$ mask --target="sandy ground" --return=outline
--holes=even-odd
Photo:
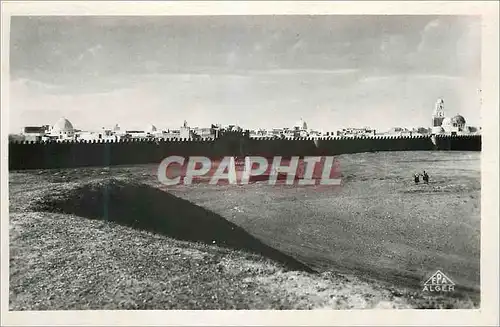
[[[167,191],[218,214],[272,247],[313,267],[318,273],[292,271],[265,257],[212,244],[183,241],[102,221],[85,219],[74,215],[33,211],[31,204],[50,195],[55,189],[70,189],[94,180],[112,177],[141,182],[157,187],[154,166],[10,173],[10,310],[89,309],[235,309],[390,308],[469,308],[479,306],[479,207],[480,201],[479,154],[469,153],[397,153],[340,155],[344,184],[336,189],[271,188],[264,185],[218,187],[215,191],[211,186],[175,187]],[[421,293],[421,281],[438,268],[460,286],[456,293],[439,296]],[[432,184],[415,186],[411,182],[411,174],[422,169],[429,170]]]
[[[339,156],[343,178],[343,186],[337,188],[327,187],[300,188],[287,186],[275,187],[256,185],[237,187],[214,187],[206,185],[195,187],[178,187],[170,189],[172,193],[200,204],[222,215],[283,252],[292,253],[320,270],[334,270],[342,272],[363,271],[362,276],[366,274],[393,282],[409,283],[417,287],[426,276],[440,269],[458,284],[475,291],[479,291],[480,225],[480,178],[478,153],[424,153],[387,153],[347,155]],[[431,174],[430,185],[413,185],[412,172],[421,172],[425,169]]]

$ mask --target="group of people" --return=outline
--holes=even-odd
[[[414,174],[414,178],[415,184],[419,184],[420,180],[420,176],[422,176],[422,178],[425,184],[428,184],[429,180],[429,176],[426,172],[425,169],[422,174],[416,173]]]

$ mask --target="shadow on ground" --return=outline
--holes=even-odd
[[[145,184],[110,179],[105,181],[92,182],[76,188],[58,193],[50,194],[34,204],[32,209],[39,211],[54,212],[72,214],[86,218],[110,221],[133,228],[145,230],[160,234],[180,240],[193,241],[217,245],[258,254],[281,263],[288,269],[315,272],[313,269],[293,258],[265,244],[241,228],[215,213],[188,201],[156,188]]]

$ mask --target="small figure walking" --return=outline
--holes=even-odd
[[[418,173],[415,173],[414,176],[414,180],[415,184],[419,184],[420,177]]]
[[[423,180],[425,184],[428,184],[429,180],[429,176],[425,171],[424,169],[422,176],[423,176]]]

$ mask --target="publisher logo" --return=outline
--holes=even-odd
[[[454,291],[455,283],[447,276],[439,270],[437,270],[424,284],[423,291],[436,293],[443,292],[450,292]]]

